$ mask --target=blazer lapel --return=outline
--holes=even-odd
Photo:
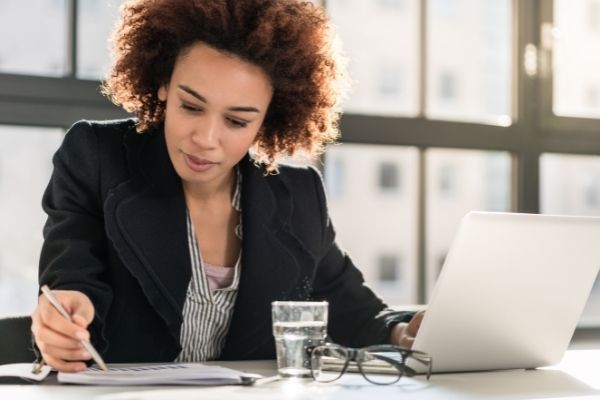
[[[179,341],[180,328],[182,320],[181,313],[191,275],[186,223],[186,207],[180,181],[169,159],[161,128],[141,135],[132,131],[127,133],[125,140],[126,151],[132,179],[114,188],[109,194],[105,204],[106,230],[124,264],[139,282],[149,301],[166,323],[175,339]]]
[[[140,136],[132,130],[125,137],[126,152],[131,178],[110,191],[104,205],[107,233],[126,267],[139,282],[149,301],[166,323],[174,339],[179,343],[183,307],[191,274],[191,266],[188,245],[186,219],[186,206],[180,179],[174,169],[167,153],[163,130],[157,129]],[[293,233],[290,225],[293,205],[290,191],[278,176],[263,176],[263,169],[257,168],[247,155],[241,162],[243,178],[242,187],[243,239],[241,278],[233,314],[221,359],[274,358],[274,344],[271,326],[271,302],[275,300],[309,300],[316,259]]]
[[[247,157],[242,162],[243,183],[242,196],[243,230],[242,268],[240,282],[235,306],[225,347],[221,355],[221,359],[272,358],[275,351],[271,325],[271,302],[277,300],[309,300],[310,284],[316,260],[290,231],[290,219],[292,212],[292,201],[290,192],[277,176],[263,176],[263,170],[256,167]]]

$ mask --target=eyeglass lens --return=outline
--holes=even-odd
[[[361,371],[366,379],[372,383],[385,385],[388,384],[392,384],[398,381],[402,375],[402,371],[398,370],[389,360],[393,357],[393,354],[383,353],[375,353],[364,351],[361,358],[359,360]]]
[[[385,353],[371,352],[363,350],[359,351],[356,362],[348,360],[349,356],[348,350],[341,346],[330,345],[326,346],[318,346],[312,350],[311,359],[311,366],[313,378],[319,382],[331,382],[339,379],[346,370],[356,372],[360,371],[365,378],[372,383],[385,385],[397,382],[402,377],[402,371],[397,368],[393,363],[393,358],[401,355],[394,353]],[[401,358],[395,361],[402,362]]]
[[[311,363],[312,373],[315,380],[321,382],[330,382],[336,380],[343,374],[348,352],[343,347],[333,346],[320,346],[313,349],[311,356]]]

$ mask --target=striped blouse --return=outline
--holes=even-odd
[[[238,290],[241,262],[241,251],[234,267],[233,281],[228,287],[211,290],[200,251],[196,238],[195,230],[188,210],[187,217],[187,230],[192,272],[183,309],[183,321],[180,337],[182,349],[175,361],[180,362],[199,362],[218,358],[224,346]],[[232,201],[233,208],[241,213],[241,174],[238,167],[236,187]],[[240,223],[236,228],[236,235],[242,240],[241,218]]]

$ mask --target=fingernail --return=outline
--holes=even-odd
[[[77,331],[76,333],[76,337],[81,340],[85,339],[86,337],[86,333],[83,331]]]
[[[88,359],[91,358],[91,354],[90,353],[86,351],[83,351],[82,350],[81,355],[84,359]]]

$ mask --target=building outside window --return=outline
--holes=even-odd
[[[402,10],[403,9],[405,0],[377,0],[377,4],[384,10],[388,12],[393,11],[397,12]]]
[[[376,87],[378,97],[390,100],[394,98],[401,99],[403,95],[402,90],[403,75],[401,67],[395,66],[384,65],[380,67],[378,83]]]
[[[378,278],[379,282],[384,283],[394,283],[397,281],[401,280],[400,273],[399,259],[394,255],[386,254],[379,257],[378,268]]]
[[[439,80],[439,96],[442,101],[451,101],[455,100],[458,96],[457,91],[457,83],[455,75],[451,73],[446,72],[441,74]]]
[[[400,174],[398,170],[398,166],[392,162],[383,162],[379,164],[379,186],[382,191],[387,192],[392,192],[400,190]]]
[[[14,314],[30,314],[37,303],[37,271],[39,255],[42,242],[42,232],[45,216],[41,208],[41,197],[50,177],[52,169],[51,158],[62,140],[63,134],[62,129],[0,126],[0,218],[2,222],[0,230],[0,310],[0,316]]]
[[[331,216],[340,244],[349,251],[367,281],[389,304],[426,303],[436,279],[440,266],[462,216],[470,210],[535,212],[598,216],[600,148],[600,52],[594,51],[599,41],[600,1],[427,0],[380,0],[376,1],[326,0],[327,10],[337,27],[353,81],[353,89],[343,108],[341,145],[330,147],[322,160]],[[49,161],[65,130],[79,118],[104,119],[125,116],[96,91],[109,60],[105,39],[121,1],[65,0],[0,1],[0,35],[11,40],[0,40],[0,213],[3,217],[0,234],[6,242],[0,249],[0,315],[30,312],[34,296],[41,232],[45,218],[38,205],[51,168]],[[600,327],[600,293],[596,284],[581,323]],[[392,277],[391,261],[379,261],[382,248],[399,257],[396,284],[381,286],[380,277]],[[524,70],[525,46],[533,45],[534,68]],[[27,163],[30,175],[13,166]],[[25,144],[36,142],[35,150],[23,151]],[[21,215],[25,223],[15,224],[14,216]]]
[[[345,193],[344,188],[346,184],[345,165],[344,159],[337,157],[327,157],[325,167],[329,173],[325,177],[325,182],[328,192],[331,197],[337,198],[341,198]]]

